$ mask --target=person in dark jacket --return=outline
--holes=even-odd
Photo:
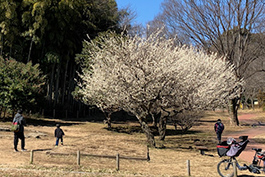
[[[55,147],[57,147],[59,143],[59,140],[61,140],[61,145],[63,145],[63,139],[64,133],[62,129],[61,129],[59,124],[56,124],[57,129],[56,127],[55,132],[54,134],[56,138],[56,142]]]
[[[219,144],[221,143],[221,136],[224,129],[224,126],[220,119],[218,119],[214,126],[214,129],[216,133]]]
[[[20,138],[21,141],[21,149],[22,151],[26,151],[25,146],[25,140],[24,131],[24,127],[26,124],[26,122],[23,116],[22,115],[23,111],[22,110],[18,110],[18,111],[13,120],[13,124],[15,122],[17,122],[19,126],[19,130],[18,132],[14,132],[14,151],[17,152],[18,152],[17,146]]]

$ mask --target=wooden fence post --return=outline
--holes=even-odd
[[[77,165],[80,165],[80,151],[77,151]]]
[[[187,160],[187,175],[190,176],[191,176],[190,169],[190,160]]]
[[[234,159],[232,160],[233,166],[234,176],[232,177],[237,177],[237,169],[236,160]]]
[[[150,161],[149,148],[147,144],[147,161]]]
[[[119,154],[117,154],[116,159],[116,170],[119,171]]]
[[[30,153],[30,164],[33,164],[33,154],[34,150],[31,150]]]

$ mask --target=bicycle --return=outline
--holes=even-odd
[[[265,152],[261,151],[263,150],[259,148],[253,148],[251,149],[255,151],[255,155],[253,157],[252,163],[253,164],[249,165],[249,170],[254,173],[258,173],[259,175],[260,171],[264,173],[265,171]]]
[[[233,177],[234,175],[234,164],[236,165],[235,169],[244,170],[248,170],[253,173],[258,174],[262,173],[260,172],[265,172],[264,162],[265,160],[265,153],[262,152],[262,149],[252,148],[255,152],[252,163],[249,165],[244,164],[243,166],[239,165],[239,164],[236,159],[240,154],[246,147],[249,141],[247,136],[242,136],[238,138],[242,139],[242,141],[241,142],[237,142],[234,140],[230,141],[230,142],[226,141],[222,142],[223,143],[217,145],[217,150],[218,154],[221,158],[223,156],[227,156],[230,158],[224,159],[217,164],[217,170],[220,176],[225,177]],[[263,166],[260,166],[262,161],[263,161]]]

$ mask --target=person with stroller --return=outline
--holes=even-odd
[[[216,133],[219,145],[221,142],[221,136],[223,132],[224,128],[224,126],[222,122],[221,123],[221,119],[218,119],[214,126],[214,129]]]
[[[56,127],[55,132],[54,134],[56,138],[56,142],[55,147],[57,147],[59,143],[59,140],[61,140],[61,145],[63,145],[63,136],[65,135],[63,130],[60,128],[60,124],[56,124],[57,129]]]

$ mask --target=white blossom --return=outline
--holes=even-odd
[[[152,111],[158,111],[162,108],[169,109],[173,109],[177,111],[188,110],[198,110],[210,108],[225,104],[227,100],[240,94],[243,81],[238,81],[233,72],[234,68],[225,61],[224,58],[219,58],[214,54],[208,54],[193,47],[187,46],[180,47],[174,45],[174,39],[165,39],[157,32],[145,39],[137,36],[133,37],[110,34],[105,36],[101,36],[99,41],[87,42],[90,46],[89,53],[92,60],[92,72],[86,68],[83,68],[83,74],[79,74],[82,80],[79,84],[80,92],[83,96],[83,101],[90,104],[94,104],[103,109],[115,109],[119,108],[132,113],[139,119],[143,119]]]

